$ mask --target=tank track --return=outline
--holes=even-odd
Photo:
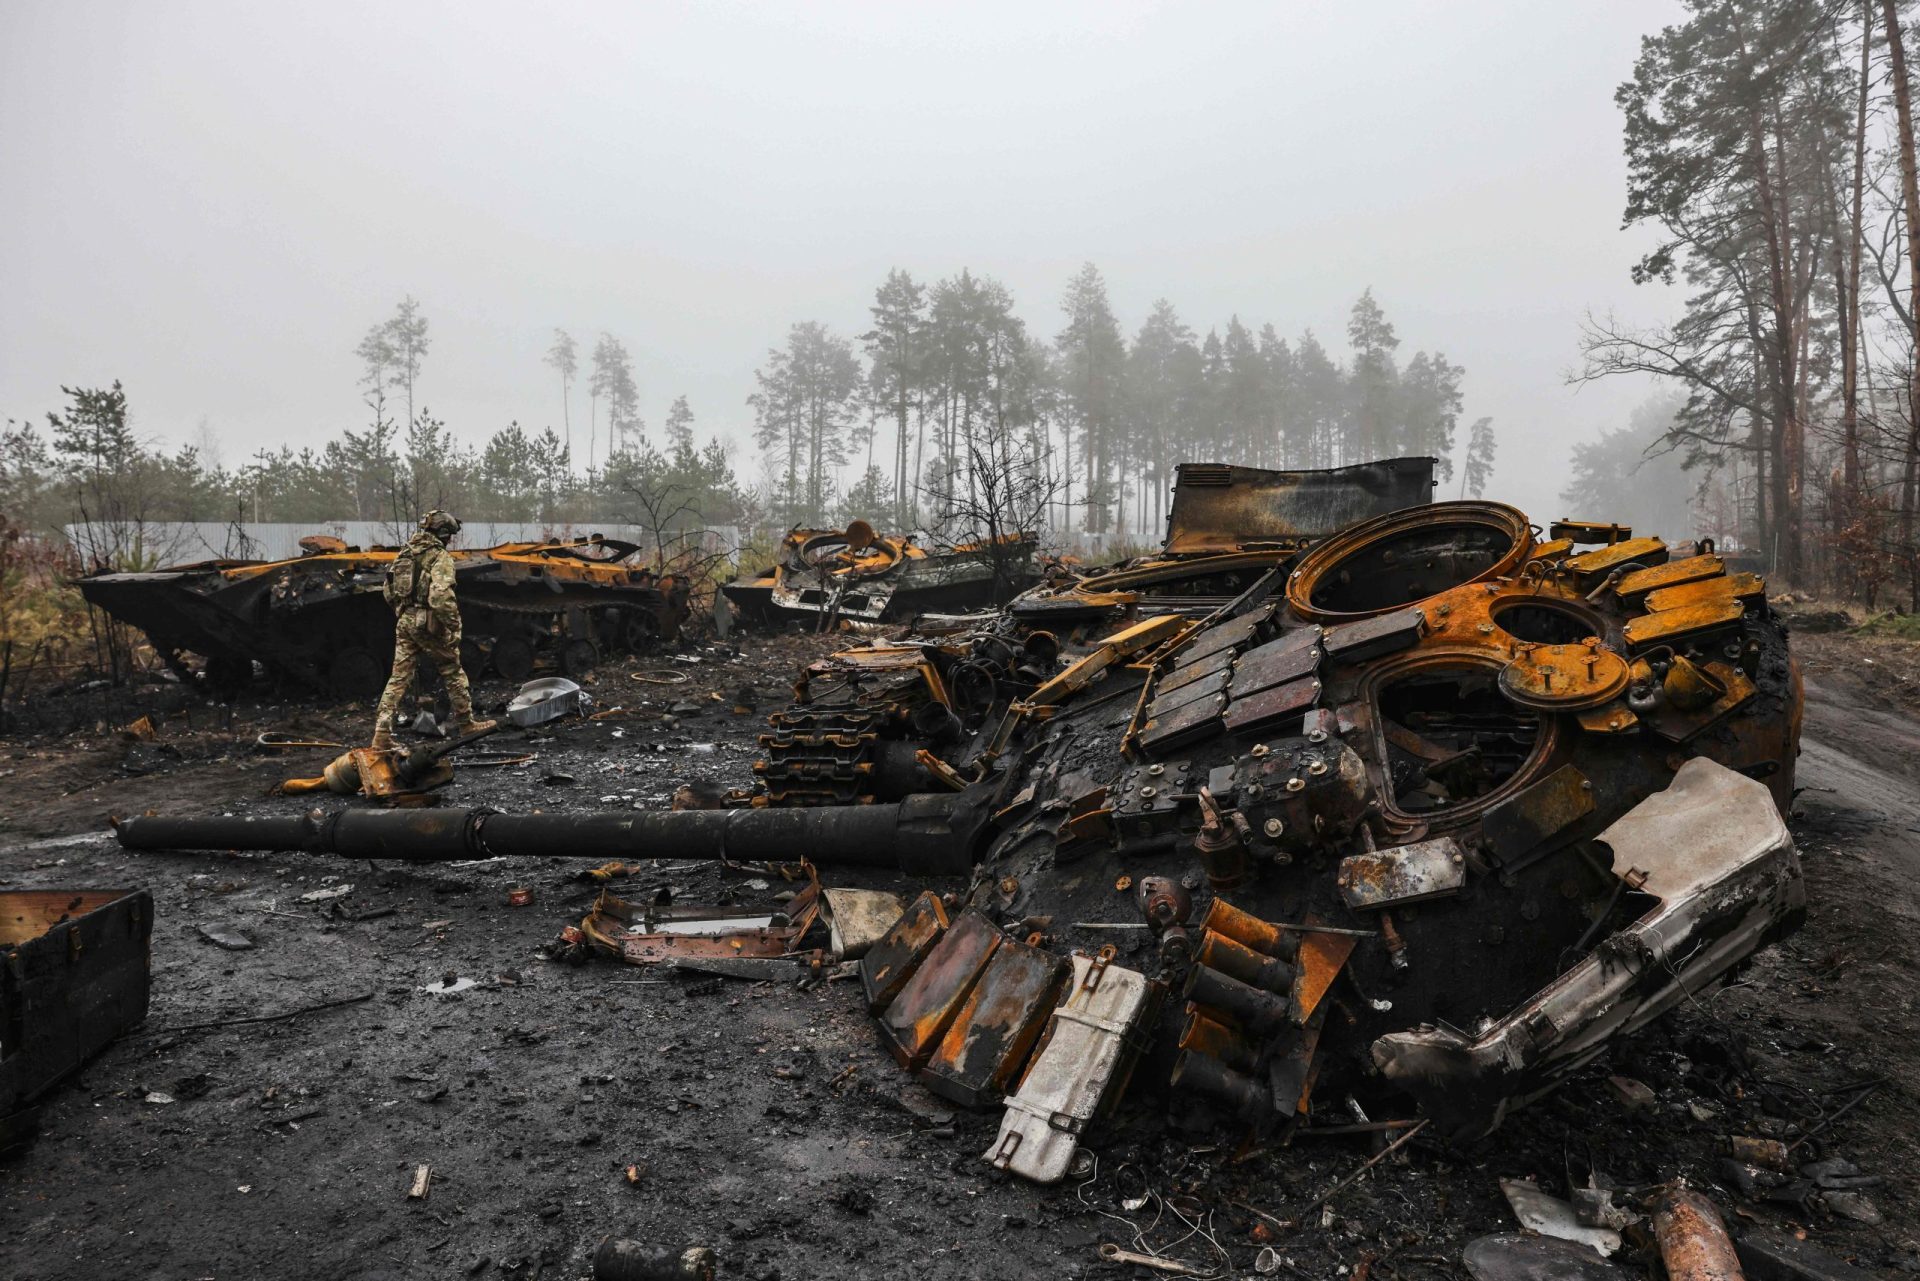
[[[768,717],[773,730],[757,740],[766,755],[751,767],[764,789],[766,804],[779,806],[807,806],[870,803],[875,799],[873,784],[886,710],[853,707],[813,708],[797,705]]]

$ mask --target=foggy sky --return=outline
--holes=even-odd
[[[1348,306],[1371,285],[1410,352],[1438,348],[1467,369],[1464,424],[1493,415],[1501,446],[1492,495],[1552,518],[1567,444],[1623,422],[1647,384],[1565,388],[1584,309],[1659,321],[1678,301],[1627,279],[1648,237],[1619,230],[1624,170],[1613,88],[1628,75],[1641,36],[1679,17],[1673,0],[1586,3],[904,4],[607,5],[92,3],[13,0],[0,20],[0,417],[43,419],[66,385],[124,381],[141,432],[178,443],[210,433],[230,466],[264,445],[320,441],[365,421],[352,346],[410,292],[433,325],[418,398],[470,442],[509,422],[560,426],[558,381],[541,360],[557,324],[582,341],[581,408],[588,350],[602,329],[629,344],[650,432],[675,394],[689,395],[701,430],[730,434],[745,479],[761,473],[748,442],[753,369],[798,319],[858,334],[874,287],[896,265],[927,281],[968,267],[1007,283],[1036,337],[1055,335],[1065,280],[1085,260],[1100,265],[1128,337],[1161,295],[1200,333],[1235,314],[1291,337],[1310,326],[1340,355]]]

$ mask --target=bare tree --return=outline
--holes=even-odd
[[[992,571],[992,600],[1003,603],[1021,580],[1019,572],[1034,553],[1029,539],[1044,527],[1050,508],[1059,498],[1064,484],[1053,467],[1053,451],[1033,432],[971,434],[963,441],[966,463],[923,490],[952,549],[973,554]]]
[[[563,397],[563,421],[564,443],[569,452],[571,447],[569,393],[578,368],[577,343],[564,329],[555,328],[554,333],[554,342],[543,360],[560,374]]]

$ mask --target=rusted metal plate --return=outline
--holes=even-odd
[[[1323,655],[1314,639],[1296,640],[1301,637],[1318,637],[1318,627],[1294,633],[1241,654],[1235,664],[1229,689],[1234,698],[1242,698],[1313,673]]]
[[[1323,1004],[1308,1015],[1283,1052],[1274,1056],[1269,1063],[1269,1084],[1274,1106],[1288,1117],[1308,1112],[1318,1043],[1328,1010]]]
[[[1506,860],[1518,859],[1590,815],[1595,807],[1590,779],[1572,764],[1565,765],[1488,811],[1483,821],[1483,832],[1497,855]]]
[[[1706,670],[1725,692],[1710,704],[1688,711],[1667,702],[1647,713],[1643,720],[1654,732],[1673,742],[1683,742],[1718,724],[1755,694],[1757,688],[1736,665],[1715,661],[1705,664]]]
[[[56,889],[0,891],[0,1048],[0,1121],[25,1107],[117,1037],[142,1021],[147,1014],[151,979],[149,948],[153,919],[153,904],[148,892],[126,889],[92,890]]]
[[[1184,685],[1170,692],[1156,689],[1154,701],[1148,706],[1149,721],[1156,718],[1162,718],[1196,699],[1216,697],[1225,693],[1232,673],[1225,668],[1206,678]]]
[[[1235,699],[1226,707],[1225,728],[1229,734],[1244,734],[1257,732],[1291,717],[1300,716],[1318,700],[1322,684],[1314,677],[1305,677],[1266,689],[1249,697]]]
[[[1457,893],[1465,883],[1465,856],[1457,841],[1449,836],[1352,855],[1341,861],[1337,883],[1346,905],[1359,910],[1380,909]]]
[[[1357,662],[1409,647],[1419,640],[1425,629],[1425,615],[1417,608],[1407,608],[1365,619],[1330,627],[1324,632],[1323,645],[1327,658],[1334,662]]]
[[[1579,575],[1603,575],[1625,565],[1632,564],[1648,567],[1664,564],[1668,558],[1668,547],[1659,537],[1626,538],[1599,549],[1570,557],[1565,563],[1568,569]]]
[[[1299,948],[1299,973],[1295,983],[1292,1000],[1295,1017],[1302,1022],[1310,1020],[1358,942],[1356,936],[1319,933],[1308,933],[1302,938]],[[1317,918],[1309,916],[1306,923],[1321,924]]]
[[[1255,661],[1318,647],[1326,629],[1317,624],[1309,624],[1292,629],[1277,637],[1244,652],[1240,657],[1238,665],[1243,666]]]
[[[1218,464],[1182,463],[1177,470],[1165,550],[1173,554],[1226,551],[1272,544],[1291,544],[1323,536],[1360,520],[1432,501],[1434,459],[1415,456],[1323,470],[1274,471]]]
[[[870,1012],[879,1013],[893,1000],[949,926],[948,914],[940,898],[931,891],[923,891],[909,906],[882,938],[862,958],[860,970],[863,990]]]
[[[1671,561],[1665,565],[1634,571],[1624,576],[1614,589],[1617,595],[1626,597],[1724,575],[1724,562],[1716,555],[1697,555]]]
[[[924,958],[877,1020],[882,1039],[900,1065],[915,1073],[925,1066],[963,1007],[971,991],[1005,937],[984,915],[971,910],[961,913]]]
[[[621,941],[620,949],[623,959],[632,964],[672,963],[689,959],[732,958],[776,959],[786,955],[795,941],[791,930],[780,928],[760,928],[715,935],[660,933],[635,936]]]
[[[1580,711],[1577,719],[1583,730],[1592,733],[1614,734],[1631,732],[1639,726],[1639,718],[1623,700],[1617,700],[1605,705]]]
[[[1650,611],[1665,611],[1731,599],[1748,600],[1764,595],[1765,581],[1761,576],[1750,572],[1740,572],[1664,588],[1648,594],[1645,604]]]
[[[1561,558],[1570,552],[1575,544],[1570,538],[1557,537],[1534,544],[1529,556],[1529,560],[1549,560]]]
[[[1236,647],[1248,641],[1273,610],[1270,604],[1243,616],[1219,624],[1203,631],[1183,648],[1178,656],[1187,663],[1194,662],[1218,652]]]
[[[1623,631],[1630,650],[1639,651],[1709,633],[1739,624],[1745,610],[1740,601],[1729,596],[1640,616],[1626,621]]]
[[[1624,692],[1630,679],[1627,660],[1595,640],[1589,643],[1527,646],[1501,672],[1498,682],[1503,693],[1520,705],[1547,711],[1577,710],[1610,702]]]
[[[1632,537],[1632,527],[1615,523],[1566,519],[1553,521],[1549,528],[1549,538],[1585,544],[1613,544]]]
[[[1227,702],[1225,694],[1217,694],[1204,699],[1196,700],[1176,709],[1166,717],[1149,720],[1140,733],[1140,744],[1148,753],[1158,755],[1216,731],[1219,727],[1221,713]]]
[[[1063,959],[1031,944],[1008,940],[999,945],[919,1078],[930,1090],[967,1106],[984,1106],[1001,1100],[1031,1051],[1058,999],[1068,968]]]
[[[1167,693],[1193,682],[1227,670],[1233,666],[1234,656],[1231,650],[1217,650],[1196,661],[1184,662],[1160,678],[1154,687],[1156,695]]]

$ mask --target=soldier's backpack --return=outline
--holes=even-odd
[[[384,599],[396,614],[422,603],[426,579],[418,560],[419,548],[409,545],[398,554],[388,567],[383,587]]]

